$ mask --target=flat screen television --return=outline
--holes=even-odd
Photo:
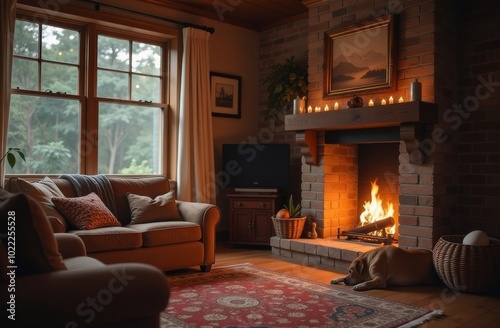
[[[223,158],[223,171],[225,187],[235,188],[236,192],[276,192],[280,190],[288,188],[289,183],[290,165],[290,144],[253,144],[243,143],[241,144],[223,144],[222,150]]]

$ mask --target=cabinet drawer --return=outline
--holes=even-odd
[[[237,209],[237,208],[252,209],[271,209],[272,207],[272,201],[262,200],[233,200],[232,203],[232,208]]]

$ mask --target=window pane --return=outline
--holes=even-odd
[[[42,59],[45,60],[55,61],[73,64],[78,64],[79,48],[79,32],[77,31],[60,28],[52,26],[44,25],[42,35]]]
[[[130,42],[127,40],[119,39],[100,35],[98,38],[98,67],[116,70],[126,71],[130,71],[129,67],[130,65]]]
[[[37,61],[18,58],[13,58],[12,80],[11,83],[12,88],[17,89],[17,88],[25,90],[38,90],[38,65]]]
[[[97,90],[97,94],[99,97],[103,97],[115,99],[120,99],[129,100],[129,79],[127,73],[122,73],[100,70],[99,69],[97,79],[98,79]]]
[[[160,161],[161,139],[162,133],[161,124],[162,112],[161,108],[157,108],[106,103],[101,102],[99,106],[99,150],[98,155],[99,169],[99,173],[104,174],[156,174],[160,173]]]
[[[16,20],[15,27],[14,37],[15,41],[14,45],[13,54],[19,56],[23,56],[33,58],[38,58],[39,51],[38,49],[39,33],[38,24],[26,22],[27,21]]]
[[[80,101],[48,97],[40,97],[14,94],[11,96],[10,117],[8,135],[8,147],[18,147],[26,156],[26,162],[21,162],[12,169],[7,165],[6,174],[46,174],[79,173],[79,129]]]
[[[78,94],[78,67],[66,65],[58,64],[46,63],[42,63],[42,82],[41,87],[42,91],[49,90],[53,92],[57,92],[71,94]]]
[[[147,101],[160,102],[160,96],[161,80],[160,78],[144,76],[132,75],[132,86],[133,84],[132,93],[132,100],[140,101],[138,100]]]
[[[161,72],[161,47],[153,45],[135,42],[133,44],[132,67],[133,72],[159,76]]]

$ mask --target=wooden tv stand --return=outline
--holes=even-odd
[[[283,206],[283,195],[278,193],[233,193],[228,195],[230,210],[229,222],[230,224],[230,232],[229,243],[236,244],[270,245],[270,238],[275,235],[273,224],[271,217]]]

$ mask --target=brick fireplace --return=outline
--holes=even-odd
[[[315,241],[303,238],[304,245],[272,239],[273,251],[289,256],[295,250],[301,249],[307,254],[341,254],[342,245],[331,250],[327,246],[337,242],[337,230],[347,230],[357,223],[361,208],[366,196],[361,195],[376,174],[383,193],[389,191],[388,200],[392,199],[397,209],[398,246],[408,248],[418,247],[430,249],[442,235],[472,228],[476,224],[471,221],[458,227],[457,214],[459,174],[457,135],[459,131],[445,119],[445,112],[466,96],[459,98],[457,71],[459,55],[456,51],[456,33],[463,33],[455,29],[457,13],[452,10],[452,2],[441,2],[433,0],[388,2],[325,0],[302,0],[309,9],[308,19],[267,31],[262,36],[263,44],[270,49],[263,48],[261,54],[264,67],[292,55],[307,64],[310,82],[307,106],[331,107],[337,101],[342,109],[337,111],[285,116],[285,132],[282,139],[277,136],[275,142],[288,142],[296,146],[295,157],[299,163],[291,173],[300,179],[290,192],[302,199],[303,213],[314,220],[318,226],[319,238]],[[325,98],[323,92],[324,38],[325,32],[333,28],[373,17],[374,13],[389,12],[399,15],[399,26],[397,30],[396,90],[384,90],[360,95],[366,100],[387,98],[391,95],[410,99],[409,85],[417,76],[422,83],[422,100],[437,112],[431,120],[423,117],[391,121],[393,113],[385,113],[378,108],[364,107],[359,110],[373,109],[374,118],[383,117],[386,121],[370,122],[369,114],[346,106],[351,94],[331,99]],[[380,141],[377,133],[368,136],[367,140],[357,141],[357,132],[352,136],[347,131],[389,130],[393,128],[401,138]],[[372,152],[378,155],[389,152],[394,161],[384,159],[384,164],[370,172],[374,165],[366,165],[366,157],[373,157]],[[407,112],[420,113],[421,109],[411,108]],[[389,8],[388,4],[398,3],[397,8]],[[331,125],[314,126],[317,122]],[[477,80],[471,80],[469,84],[473,87]],[[374,163],[379,166],[379,155]],[[420,122],[416,128],[411,122]],[[411,106],[409,101],[402,106]],[[344,126],[335,126],[340,121]],[[499,231],[493,226],[492,232]]]
[[[439,206],[447,197],[445,188],[440,188],[438,182],[443,180],[447,173],[437,169],[442,158],[428,148],[431,143],[428,137],[436,132],[439,116],[438,105],[417,101],[391,105],[346,109],[334,111],[285,116],[285,130],[295,132],[296,143],[300,148],[302,157],[301,176],[302,213],[312,219],[317,225],[318,239],[307,239],[307,228],[301,239],[289,240],[272,237],[271,244],[274,255],[303,259],[308,262],[330,264],[343,269],[360,253],[378,246],[382,243],[376,243],[339,236],[339,232],[347,231],[358,225],[364,202],[370,200],[371,182],[376,181],[383,204],[393,203],[395,210],[393,216],[396,228],[394,244],[406,248],[431,248],[446,229],[442,215],[448,211],[439,211]]]

